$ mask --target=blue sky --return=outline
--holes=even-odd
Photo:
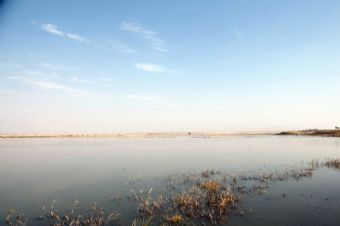
[[[19,1],[1,1],[0,11],[0,133],[95,133],[161,131],[226,131],[271,130],[310,128],[329,128],[340,124],[340,1],[271,1],[267,0],[255,1],[100,1],[67,0],[51,1],[39,0]]]

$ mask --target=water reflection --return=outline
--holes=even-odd
[[[41,206],[48,202],[57,198],[59,206],[69,205],[71,200],[81,200],[82,206],[89,206],[96,201],[103,206],[109,208],[115,208],[110,200],[110,196],[116,192],[120,192],[122,197],[126,197],[131,186],[137,187],[156,188],[159,184],[156,178],[163,178],[170,174],[185,172],[201,172],[207,169],[214,169],[232,174],[242,172],[253,172],[263,169],[273,170],[278,167],[285,167],[295,166],[316,159],[335,158],[340,156],[340,145],[338,139],[328,138],[264,137],[235,137],[215,139],[154,139],[132,140],[92,139],[20,139],[0,140],[0,212],[3,216],[9,207],[15,207],[23,210],[26,214],[39,215]],[[250,220],[252,225],[267,223],[281,223],[286,226],[293,222],[314,222],[302,218],[307,216],[319,223],[326,216],[331,220],[329,225],[338,217],[332,212],[339,202],[339,174],[329,170],[324,169],[319,171],[310,179],[299,182],[282,183],[278,182],[271,187],[263,198],[258,197],[242,203],[253,210],[245,216],[232,218],[229,220],[235,224],[243,225]],[[133,210],[123,204],[121,208],[125,214],[133,214]],[[273,218],[273,210],[281,211]],[[327,193],[327,202],[320,202]],[[282,212],[282,205],[289,209]],[[297,205],[296,200],[300,200],[303,204]],[[316,208],[318,215],[313,218]],[[294,216],[288,217],[292,212]],[[248,213],[249,209],[243,211]]]

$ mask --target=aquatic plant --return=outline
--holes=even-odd
[[[152,222],[153,217],[152,216],[150,217],[142,218],[134,219],[132,222],[131,226],[150,226]]]
[[[326,167],[331,168],[336,170],[340,170],[340,159],[329,159],[331,160],[327,160],[324,164]]]
[[[170,223],[171,224],[175,225],[180,223],[183,222],[183,217],[181,215],[177,214],[174,215],[166,217],[166,221]]]
[[[13,226],[22,226],[26,225],[27,221],[28,221],[26,217],[23,215],[17,212],[16,209],[12,208],[10,208],[7,213],[6,219],[5,221],[6,225]]]
[[[231,175],[227,174],[223,174],[219,171],[211,170],[206,170],[200,173],[177,173],[173,175],[169,175],[163,182],[165,183],[163,189],[159,189],[156,194],[153,188],[146,189],[140,188],[131,188],[128,194],[126,201],[130,201],[135,204],[137,212],[135,219],[129,224],[132,226],[143,226],[160,225],[164,226],[183,225],[202,225],[225,224],[232,214],[244,215],[244,212],[239,208],[240,202],[250,196],[262,195],[269,189],[271,183],[286,181],[291,179],[295,180],[299,180],[312,177],[315,170],[321,167],[326,167],[340,171],[340,159],[329,159],[325,161],[314,160],[296,167],[288,168],[279,168],[271,171],[265,170],[246,172]],[[43,214],[35,218],[38,225],[61,226],[88,226],[121,225],[122,215],[116,211],[112,211],[105,214],[104,209],[100,207],[95,203],[84,213],[80,212],[79,201],[76,201],[70,205],[64,213],[58,211],[55,207],[56,200],[42,207]],[[10,209],[5,220],[6,225],[11,226],[23,226],[28,225],[28,218],[21,214],[17,213],[15,209]],[[111,201],[119,203],[124,200],[123,195],[118,192],[114,192],[110,197]],[[135,186],[135,184],[131,184],[128,186]]]
[[[221,186],[219,183],[213,180],[208,180],[210,181],[206,181],[200,184],[201,188],[207,190],[211,192],[218,192],[216,191],[220,190]]]

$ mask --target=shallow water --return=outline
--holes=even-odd
[[[125,198],[131,188],[156,188],[161,187],[162,178],[174,173],[199,173],[207,169],[213,169],[230,174],[243,172],[250,173],[260,170],[269,171],[286,167],[295,167],[314,159],[340,158],[340,139],[334,138],[300,137],[235,137],[207,139],[195,138],[142,139],[135,140],[123,139],[54,139],[0,139],[0,213],[1,219],[5,218],[8,208],[13,207],[29,216],[41,216],[41,206],[57,199],[56,206],[62,209],[74,200],[79,200],[82,208],[86,209],[89,205],[95,202],[106,209],[119,210],[126,219],[133,216],[136,212],[135,207],[122,200],[120,204],[110,201],[110,197],[113,192],[120,192]],[[248,198],[242,201],[241,207],[244,214],[231,216],[227,225],[339,225],[340,219],[339,211],[340,207],[340,173],[330,169],[323,168],[316,171],[312,177],[299,180],[294,180],[275,182],[267,189],[265,194]]]

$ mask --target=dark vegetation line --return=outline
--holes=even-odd
[[[309,129],[309,130],[289,131],[281,132],[276,135],[286,135],[303,136],[313,136],[330,137],[340,137],[340,129],[328,130],[313,129]]]

